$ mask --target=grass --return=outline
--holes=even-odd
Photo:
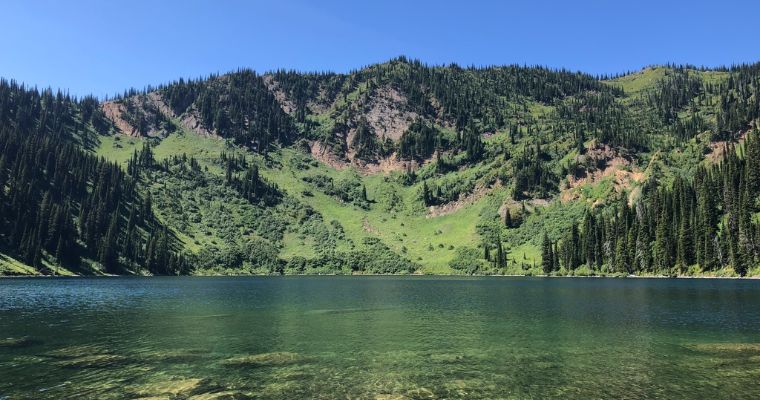
[[[506,274],[518,275],[528,273],[535,274],[541,274],[541,262],[540,249],[536,246],[530,243],[525,243],[509,250],[507,258],[509,262]],[[528,271],[522,269],[521,264],[525,264],[531,267]]]
[[[615,197],[612,196],[615,190],[615,185],[616,179],[615,175],[610,175],[604,177],[597,182],[579,187],[578,190],[584,199],[592,201],[600,200],[602,201],[610,199]]]
[[[283,242],[283,246],[280,252],[280,257],[286,260],[289,260],[296,256],[307,258],[312,258],[316,256],[316,252],[314,251],[314,247],[317,243],[310,237],[300,235],[292,232],[289,232],[284,235]]]
[[[219,159],[220,155],[224,152],[231,155],[243,151],[231,145],[224,139],[213,138],[201,136],[196,133],[190,131],[180,130],[163,139],[154,149],[154,156],[158,161],[173,156],[180,156],[185,153],[188,157],[193,157],[204,167],[208,167],[209,171],[220,175],[224,173],[221,167],[213,161]]]
[[[334,169],[293,148],[278,149],[265,158],[223,139],[203,136],[191,130],[180,129],[162,139],[143,139],[120,134],[99,136],[94,151],[100,156],[123,165],[148,142],[154,143],[153,153],[158,161],[183,154],[195,158],[208,174],[223,178],[225,172],[219,161],[222,152],[234,157],[241,155],[258,164],[263,177],[274,183],[291,198],[316,210],[329,227],[334,220],[344,229],[346,239],[337,241],[337,250],[348,250],[361,245],[364,238],[377,237],[394,251],[421,265],[423,273],[452,273],[449,264],[459,246],[478,247],[481,241],[477,226],[484,221],[493,222],[494,210],[506,202],[510,193],[510,181],[491,189],[488,194],[445,215],[431,217],[420,201],[421,179],[411,186],[402,184],[397,173],[360,176],[369,198],[377,201],[367,209],[345,203],[304,181],[304,177],[320,174],[338,181],[356,171]],[[230,238],[259,238],[258,233],[252,233],[250,220],[259,216],[250,210],[258,206],[250,204],[217,179],[210,189],[187,189],[188,180],[168,173],[151,182],[158,217],[173,229],[188,250],[195,253],[210,246],[225,247]],[[579,220],[587,206],[597,200],[609,199],[616,189],[615,176],[609,176],[571,189],[580,200],[565,204],[552,200],[548,206],[528,206],[529,214],[521,227],[502,231],[510,262],[506,273],[526,273],[540,272],[540,254],[537,243],[545,230],[553,240],[560,239],[567,231],[571,222]],[[557,106],[524,99],[514,104],[527,105],[525,109],[516,107],[513,119],[521,121],[518,139],[513,144],[506,130],[495,132],[484,140],[487,150],[505,149],[514,159],[540,138],[545,152],[555,158],[547,161],[555,173],[560,173],[561,166],[571,164],[578,154],[572,137],[548,133],[546,122]],[[465,194],[485,183],[492,184],[500,170],[508,175],[514,162],[497,154],[478,165],[458,164],[457,169],[440,176],[429,163],[417,172],[429,185],[453,187]],[[684,144],[662,143],[660,135],[655,135],[652,147],[664,150],[639,154],[641,165],[650,175],[652,163],[660,167],[663,182],[669,183],[675,174],[693,175],[695,166],[701,158],[704,144],[696,139]],[[625,103],[639,100],[667,75],[668,67],[655,66],[604,82],[626,91]],[[320,243],[315,237],[291,225],[281,240],[276,239],[280,257],[290,259],[296,256],[311,258],[317,255]],[[356,103],[367,89],[365,84],[358,84],[322,113],[308,116],[326,132],[330,132],[337,112],[347,112],[347,106]],[[711,84],[726,80],[727,73],[692,71]],[[714,118],[709,107],[701,105],[697,112],[708,119]],[[17,262],[5,261],[8,270],[25,271]],[[451,141],[457,135],[451,128],[439,127]],[[537,129],[529,136],[525,120],[535,122]],[[632,190],[641,192],[638,185],[632,184]],[[198,217],[189,222],[183,218]],[[512,202],[515,209],[520,203]]]
[[[660,80],[665,77],[667,67],[656,66],[643,69],[640,71],[619,77],[605,82],[610,85],[616,86],[622,88],[627,95],[635,95],[653,87]]]
[[[422,273],[435,274],[454,273],[449,264],[459,246],[477,247],[481,241],[477,227],[485,212],[493,213],[494,204],[498,207],[509,197],[509,187],[497,187],[476,201],[463,205],[449,214],[431,217],[418,199],[422,182],[409,186],[401,184],[396,173],[361,176],[361,182],[366,187],[368,198],[376,201],[367,209],[343,202],[304,181],[305,176],[324,175],[336,181],[356,172],[349,169],[339,170],[313,160],[310,156],[292,148],[284,148],[273,152],[265,159],[227,141],[203,136],[191,131],[178,131],[161,140],[153,149],[157,160],[184,154],[195,158],[204,169],[217,176],[223,176],[224,172],[218,162],[220,154],[242,155],[259,165],[261,176],[275,184],[289,196],[319,212],[325,224],[337,221],[344,230],[346,239],[337,242],[337,251],[363,246],[362,238],[377,237],[395,252],[420,265]],[[528,206],[529,216],[520,228],[505,230],[508,265],[503,274],[541,274],[541,260],[538,241],[545,230],[553,240],[558,240],[566,233],[570,223],[581,219],[587,202],[551,203],[547,206]],[[501,161],[488,164],[479,164],[451,172],[442,177],[435,175],[430,165],[418,172],[430,182],[488,182],[501,165]],[[319,244],[315,237],[299,232],[297,227],[290,227],[279,244],[280,257],[287,260],[297,256],[315,258]],[[145,140],[121,135],[101,138],[96,154],[124,165],[134,151],[144,145]],[[223,246],[225,241],[218,228],[211,228],[204,222],[192,224],[178,235],[190,251],[196,252],[208,245]],[[226,207],[230,225],[243,226],[248,215],[242,205],[217,199],[202,205],[199,200],[202,196],[195,200],[205,221],[223,214],[208,211]],[[637,93],[647,88],[664,75],[664,68],[657,67],[613,80],[624,86],[627,93]],[[596,183],[577,188],[583,200],[607,199],[614,190],[614,177],[607,177]],[[504,143],[511,149],[520,149],[525,143],[509,144],[505,133],[501,132],[486,140],[497,144]],[[687,165],[698,153],[700,147],[695,144],[684,149],[683,161],[674,163]],[[398,195],[395,204],[386,203],[390,191]],[[546,112],[539,105],[531,104],[532,112]],[[559,163],[568,162],[576,153],[572,151]],[[154,192],[163,190],[159,181],[153,185]],[[186,192],[180,191],[169,196],[186,196]],[[241,238],[250,233],[240,232]]]
[[[99,142],[98,146],[95,150],[96,154],[121,165],[126,165],[128,161],[133,154],[135,150],[140,150],[144,144],[144,139],[136,138],[127,135],[119,134],[115,134],[111,136],[99,136]]]
[[[32,276],[41,275],[37,269],[18,260],[10,256],[4,254],[0,254],[0,276]],[[44,266],[48,269],[55,272],[55,275],[66,276],[74,276],[74,273],[64,268],[51,264],[46,261],[43,261]]]
[[[377,199],[384,190],[394,190],[401,200],[395,211],[386,211],[385,204],[375,203],[367,210],[345,203],[316,189],[301,179],[305,176],[321,174],[337,180],[352,172],[347,170],[340,171],[321,163],[307,162],[308,168],[302,168],[304,159],[311,158],[293,149],[280,149],[270,155],[270,162],[219,139],[204,137],[192,132],[182,131],[170,135],[154,147],[154,154],[157,160],[184,153],[194,158],[212,174],[222,175],[223,171],[215,161],[223,151],[229,154],[242,152],[250,159],[259,163],[262,176],[276,184],[289,195],[317,210],[325,222],[338,221],[353,244],[360,247],[364,237],[378,237],[394,251],[421,265],[423,273],[453,273],[449,265],[458,246],[476,246],[479,242],[476,226],[485,203],[484,199],[464,206],[452,213],[437,217],[429,217],[424,209],[419,206],[417,198],[421,183],[408,187],[398,184],[392,175],[374,175],[361,177],[370,199]],[[102,138],[96,153],[124,165],[134,151],[144,145],[144,140],[117,135]],[[288,231],[283,240],[280,254],[285,260],[297,255],[309,258],[315,256],[314,239]],[[206,245],[223,243],[223,238],[193,226],[189,235],[177,232],[189,250],[196,252]],[[536,250],[531,246],[516,247],[521,256],[512,255],[521,261],[523,252],[531,264],[538,259]],[[479,172],[474,167],[455,173],[453,179],[465,179]],[[344,250],[350,246],[349,242],[342,242],[337,249]],[[502,196],[506,194],[503,190],[489,196]],[[208,208],[220,205],[208,204]]]
[[[6,255],[0,253],[0,276],[7,275],[38,275],[40,274],[37,269],[31,266],[25,264],[16,259]]]
[[[347,237],[352,238],[355,243],[361,243],[361,238],[371,236],[378,237],[392,249],[413,261],[423,265],[422,273],[451,273],[448,263],[454,257],[454,249],[459,246],[475,246],[479,239],[475,228],[485,202],[480,201],[465,206],[450,214],[437,217],[429,217],[426,212],[417,212],[411,204],[415,201],[420,186],[405,187],[392,181],[389,177],[382,175],[374,175],[362,177],[370,199],[375,199],[382,188],[391,187],[398,191],[403,204],[400,211],[388,212],[375,204],[368,211],[350,204],[346,204],[313,188],[301,179],[304,176],[319,174],[327,175],[336,180],[350,172],[336,170],[323,164],[304,170],[292,168],[294,158],[301,157],[300,153],[291,149],[281,149],[275,156],[285,168],[281,169],[261,169],[262,174],[293,196],[317,210],[322,214],[325,221],[337,220],[343,227]],[[288,252],[293,252],[293,244],[288,244],[286,248]],[[307,189],[312,195],[303,194]]]
[[[364,237],[378,237],[395,252],[422,266],[420,272],[430,274],[454,274],[448,263],[454,258],[456,248],[462,246],[477,247],[480,242],[477,226],[486,207],[498,206],[508,197],[508,188],[497,187],[485,196],[446,215],[431,217],[418,200],[421,183],[406,187],[397,181],[397,173],[360,176],[369,198],[377,201],[368,209],[363,209],[326,194],[303,180],[304,176],[325,175],[337,181],[354,171],[339,170],[315,161],[309,156],[291,148],[284,148],[271,153],[268,161],[224,140],[202,136],[190,131],[178,131],[161,140],[153,149],[156,160],[183,154],[194,158],[211,173],[221,177],[224,172],[217,162],[221,153],[242,154],[259,165],[262,176],[282,189],[290,196],[318,211],[325,222],[338,221],[349,240],[338,242],[337,250],[347,250],[354,246],[361,246]],[[549,218],[533,217],[530,224],[517,230],[519,234],[506,235],[513,238],[504,245],[509,248],[507,274],[540,273],[540,254],[537,244],[527,239],[540,233],[546,223],[551,224],[564,213],[560,211],[549,214]],[[96,153],[124,165],[134,151],[144,145],[145,140],[121,135],[102,137]],[[190,224],[185,233],[176,232],[189,251],[197,252],[208,245],[223,245],[224,241],[217,231],[201,224]],[[296,256],[310,258],[316,255],[314,238],[289,230],[281,242],[280,258],[289,259]],[[498,166],[490,165],[477,165],[450,173],[441,179],[430,173],[432,183],[440,179],[460,182],[488,179]],[[391,191],[398,196],[397,204],[386,204],[382,196]],[[236,211],[235,204],[226,204],[231,217],[236,220],[245,215]],[[609,191],[607,184],[588,189],[599,194]],[[219,208],[218,202],[212,202],[199,208]],[[550,227],[550,232],[557,236],[563,228]],[[492,139],[503,141],[502,134]],[[162,189],[154,184],[154,191]],[[523,263],[530,268],[526,271],[523,267]],[[573,207],[573,214],[580,215]]]
[[[418,200],[421,183],[410,186],[401,185],[397,173],[360,176],[369,198],[377,201],[368,209],[345,203],[305,182],[302,178],[319,174],[328,176],[337,181],[356,171],[339,170],[313,160],[310,156],[292,148],[284,148],[270,153],[267,160],[227,141],[199,135],[191,131],[179,131],[163,139],[153,147],[156,160],[184,154],[195,158],[204,169],[217,176],[223,176],[224,172],[217,162],[223,151],[230,155],[242,155],[259,165],[262,176],[275,184],[288,195],[318,211],[326,224],[336,220],[342,227],[348,240],[339,241],[335,249],[344,250],[363,246],[362,239],[366,237],[378,237],[395,252],[420,265],[420,272],[428,274],[446,274],[457,273],[448,266],[459,246],[478,247],[481,239],[477,230],[478,223],[483,220],[482,214],[503,203],[509,196],[509,188],[497,187],[485,196],[446,215],[431,217]],[[545,230],[553,240],[557,240],[567,231],[570,222],[582,219],[584,202],[559,203],[554,201],[547,206],[528,206],[529,216],[520,228],[506,230],[507,267],[496,273],[541,275],[541,258],[538,240]],[[124,165],[135,150],[139,150],[147,140],[121,135],[101,137],[95,153]],[[297,256],[312,258],[317,255],[318,242],[314,237],[289,229],[279,245],[281,258],[287,260]],[[442,177],[432,174],[432,166],[426,166],[418,174],[428,177],[428,182],[449,181],[464,182],[469,180],[483,181],[493,174],[500,164],[480,164],[452,172]],[[209,245],[223,246],[225,241],[217,230],[202,224],[191,224],[185,233],[177,232],[188,250],[196,252]],[[217,199],[200,207],[203,219],[216,218],[219,214],[212,211],[224,206],[231,224],[244,225],[247,213],[234,202],[221,202]],[[624,84],[627,92],[637,93],[652,84],[662,73],[661,68],[652,68],[639,73],[616,79]],[[577,188],[583,200],[607,199],[614,190],[614,177],[610,176],[595,183]],[[670,157],[668,170],[692,164],[693,159],[699,156],[701,145],[694,141]],[[33,269],[6,256],[0,259],[0,274],[30,274]],[[522,144],[510,145],[501,131],[487,140],[519,149]],[[385,196],[391,191],[397,195],[396,204],[388,204]],[[575,153],[571,152],[560,163],[569,161]],[[715,275],[730,276],[732,271],[723,271]],[[153,190],[162,190],[160,183],[155,183]],[[577,270],[575,276],[592,272]],[[184,191],[171,196],[184,196]]]

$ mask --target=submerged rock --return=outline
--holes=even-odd
[[[171,396],[151,396],[147,397],[139,397],[132,400],[173,400]]]
[[[427,400],[436,398],[435,394],[429,389],[422,387],[414,389],[407,391],[407,397],[414,400]]]
[[[49,359],[45,357],[34,355],[23,355],[12,358],[13,363],[30,364],[36,364],[43,363],[49,361]]]
[[[295,370],[288,368],[282,368],[277,371],[272,373],[272,378],[281,381],[304,381],[313,378],[313,375],[301,370]],[[294,368],[300,368],[298,365]]]
[[[180,363],[185,362],[196,361],[206,356],[207,352],[200,350],[170,350],[166,351],[145,352],[139,354],[135,357],[141,360],[151,362],[175,362]]]
[[[69,368],[102,368],[118,366],[128,363],[130,359],[122,355],[114,354],[104,347],[96,345],[77,345],[60,348],[46,353],[43,356],[56,359],[52,364],[60,367]]]
[[[267,399],[306,399],[313,395],[313,390],[307,386],[300,382],[294,381],[280,381],[272,380],[267,383],[256,392],[256,398]]]
[[[456,380],[449,381],[443,384],[443,389],[449,392],[454,394],[458,397],[466,398],[471,396],[475,389],[480,388],[485,386],[485,382],[475,379],[454,379]]]
[[[287,352],[274,352],[270,353],[267,353],[229,358],[221,362],[223,365],[237,367],[257,367],[280,366],[290,365],[309,362],[307,358],[302,356],[297,353]]]
[[[398,394],[377,394],[379,395],[375,395],[374,400],[411,400],[410,398],[404,395]]]
[[[175,379],[146,383],[132,388],[130,392],[138,396],[147,397],[154,396],[181,396],[185,397],[198,394],[202,394],[212,390],[207,380],[196,378],[184,378],[182,379]]]
[[[747,353],[760,354],[760,343],[704,343],[700,344],[695,344],[688,347],[698,351],[716,353]]]
[[[442,354],[431,354],[430,357],[431,361],[438,363],[458,363],[463,362],[467,359],[464,355],[458,354],[452,354],[444,353]]]
[[[76,345],[60,348],[46,353],[43,355],[54,358],[75,358],[95,355],[110,354],[109,350],[101,346],[95,345]]]
[[[27,336],[15,338],[10,337],[8,338],[0,339],[0,348],[20,348],[29,347],[35,345],[41,344],[41,341],[32,338]]]
[[[245,394],[240,392],[232,391],[222,391],[224,392],[206,393],[191,396],[186,399],[188,400],[244,400],[251,399],[251,396]]]
[[[111,354],[96,354],[92,355],[70,358],[58,360],[52,363],[55,365],[66,368],[102,368],[122,365],[128,361],[127,357]]]

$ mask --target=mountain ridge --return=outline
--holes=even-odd
[[[599,257],[568,256],[560,244],[579,239],[565,235],[588,215],[615,215],[607,224],[615,225],[621,219],[621,197],[628,207],[640,207],[657,189],[692,181],[702,169],[722,168],[728,159],[749,176],[752,167],[743,154],[758,120],[758,64],[719,69],[693,69],[681,66],[656,67],[603,80],[585,74],[537,67],[508,66],[479,68],[431,67],[401,58],[345,74],[278,71],[262,75],[246,70],[190,81],[181,80],[144,92],[131,91],[106,102],[70,100],[92,107],[97,115],[64,130],[60,140],[73,140],[82,149],[124,166],[139,191],[155,199],[156,218],[177,238],[174,246],[189,262],[181,270],[218,273],[367,273],[371,272],[613,274],[745,274],[755,270],[754,262],[737,269],[727,257],[720,260],[720,268],[706,270],[697,261],[698,244],[689,244],[689,260],[668,260],[655,271],[633,270],[635,254],[615,257],[599,249]],[[755,253],[756,222],[749,221],[749,228],[736,228],[736,237],[747,243],[744,251]],[[210,210],[202,201],[223,192],[226,197],[211,201],[234,201],[230,209]],[[729,229],[715,217],[710,219],[716,239],[728,240]],[[736,197],[754,195],[739,179],[721,186],[736,186]],[[230,232],[211,218],[235,219],[237,232]],[[621,241],[608,232],[598,238],[605,247]],[[278,227],[278,233],[265,232],[258,217]],[[133,273],[150,272],[139,259],[129,270]],[[16,117],[5,117],[6,125],[17,131]],[[638,229],[638,216],[620,230]],[[417,223],[419,232],[399,222],[399,218]],[[81,119],[81,105],[74,105],[73,120]],[[726,218],[733,211],[721,205],[717,211]],[[203,251],[224,253],[226,258],[213,258]],[[21,258],[5,240],[6,253]],[[97,260],[93,260],[95,271],[108,272]],[[681,224],[684,218],[669,217],[668,224]],[[55,257],[43,251],[45,262],[54,263]],[[662,235],[677,237],[677,227]],[[700,217],[690,214],[685,218],[695,223]],[[548,253],[563,252],[563,260]]]

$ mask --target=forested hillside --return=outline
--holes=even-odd
[[[181,244],[172,239],[171,231],[156,221],[152,211],[150,197],[141,196],[133,180],[119,165],[97,157],[85,150],[88,142],[97,140],[96,133],[107,133],[110,125],[92,98],[76,101],[61,93],[31,90],[6,81],[0,81],[0,184],[0,250],[40,272],[48,274],[89,273],[98,272],[116,274],[146,272],[162,274],[184,272],[186,267],[180,253]]]
[[[278,71],[264,74],[243,70],[128,92],[104,101],[27,88],[4,80],[0,86],[0,184],[2,273],[222,273],[445,273],[705,275],[754,275],[760,273],[760,139],[756,130],[760,114],[760,64],[711,69],[688,66],[654,66],[627,75],[596,77],[583,73],[528,66],[463,67],[426,65],[403,57],[345,74]]]

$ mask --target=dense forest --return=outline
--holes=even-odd
[[[753,217],[760,209],[757,199],[760,187],[760,138],[756,131],[752,131],[745,142],[744,153],[740,155],[734,147],[725,149],[726,158],[716,165],[699,169],[691,182],[677,177],[671,186],[660,186],[655,180],[645,186],[643,196],[631,205],[624,196],[610,209],[599,212],[589,212],[556,244],[544,235],[542,246],[542,268],[547,274],[560,269],[574,270],[583,264],[594,271],[632,274],[649,273],[663,275],[685,275],[691,266],[697,265],[704,271],[713,271],[725,265],[731,265],[739,275],[745,275],[749,269],[758,263],[760,226]]]
[[[344,74],[278,70],[264,75],[247,69],[127,92],[110,99],[74,98],[64,93],[27,87],[7,80],[0,81],[0,251],[6,264],[21,263],[40,273],[119,274],[248,273],[536,273],[545,274],[744,275],[757,273],[760,262],[760,139],[756,130],[760,116],[760,63],[708,69],[685,65],[655,66],[619,76],[600,76],[536,66],[461,67],[457,65],[431,66],[401,57]],[[0,273],[24,273],[19,270],[0,266]]]
[[[186,266],[169,229],[157,222],[152,212],[150,197],[141,197],[136,188],[136,182],[117,165],[88,153],[75,143],[75,138],[84,138],[88,129],[101,130],[109,124],[97,110],[97,103],[89,98],[79,102],[57,92],[28,90],[13,83],[2,81],[0,87],[2,95],[0,115],[5,122],[0,129],[0,209],[3,228],[0,232],[0,249],[46,273],[55,273],[58,266],[85,273],[89,272],[81,259],[86,258],[99,262],[104,272],[113,274],[134,273],[143,269],[150,273],[169,274],[186,272]]]

